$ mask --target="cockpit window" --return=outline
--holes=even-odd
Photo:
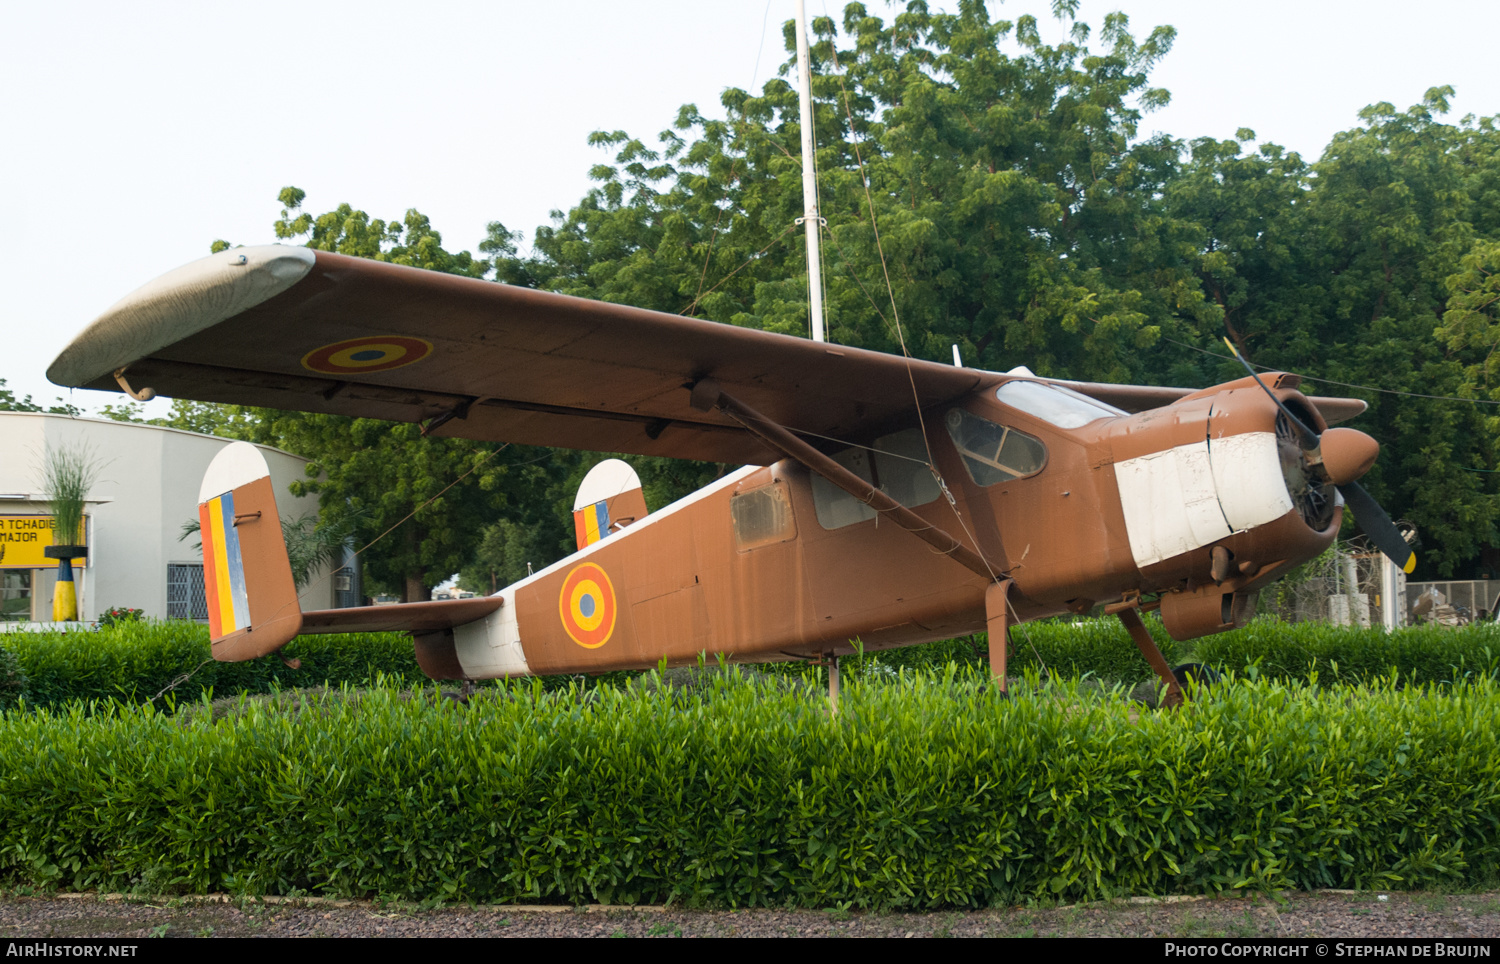
[[[946,415],[946,425],[971,477],[977,485],[986,486],[1034,474],[1044,467],[1046,460],[1046,448],[1040,440],[1005,426],[994,423],[963,409],[953,409]]]
[[[1006,382],[998,388],[996,396],[999,401],[1064,429],[1080,427],[1100,418],[1125,415],[1123,411],[1063,387],[1019,379]]]
[[[912,507],[927,504],[937,499],[941,492],[927,462],[926,446],[919,429],[912,428],[876,439],[870,448],[852,447],[832,456],[835,461],[862,479],[872,483],[903,506]],[[816,514],[823,528],[831,530],[874,518],[875,510],[818,475],[813,475],[812,484]]]

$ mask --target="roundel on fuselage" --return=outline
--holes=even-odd
[[[559,595],[559,611],[563,628],[573,641],[586,648],[598,648],[608,641],[614,629],[617,613],[617,604],[613,585],[602,567],[592,562],[584,562],[570,570],[564,579]]]

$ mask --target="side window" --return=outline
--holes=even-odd
[[[834,454],[832,458],[855,475],[871,483],[904,506],[911,507],[924,505],[937,499],[942,493],[927,464],[927,453],[920,429],[912,428],[878,438],[870,448],[850,448]],[[874,518],[877,513],[872,508],[814,473],[812,480],[815,510],[822,528],[832,530]]]
[[[963,409],[953,409],[946,415],[946,426],[975,484],[986,486],[1034,474],[1042,469],[1046,461],[1046,448],[1040,440],[1010,428],[996,424]]]
[[[729,502],[737,549],[746,550],[795,539],[796,532],[787,488],[784,483],[777,482],[767,486],[733,495]]]

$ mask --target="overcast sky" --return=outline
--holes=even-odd
[[[783,62],[780,24],[792,16],[796,0],[580,0],[457,2],[102,3],[8,5],[0,56],[0,168],[8,195],[0,243],[2,377],[12,389],[48,400],[64,392],[45,382],[45,367],[81,327],[122,295],[167,270],[207,254],[210,242],[269,243],[279,188],[293,183],[309,192],[305,207],[317,213],[345,201],[389,220],[414,206],[430,216],[450,249],[474,248],[492,219],[531,235],[552,209],[569,207],[588,189],[587,170],[606,156],[584,143],[593,129],[622,129],[648,136],[669,125],[682,102],[716,114],[724,87],[759,87]],[[1083,0],[1080,18],[1096,26],[1108,11],[1124,9],[1139,37],[1163,22],[1178,28],[1177,45],[1152,78],[1172,92],[1172,106],[1148,117],[1141,134],[1230,137],[1242,126],[1315,159],[1334,132],[1356,125],[1359,108],[1384,99],[1404,109],[1435,85],[1456,87],[1453,117],[1500,113],[1500,85],[1487,47],[1500,32],[1500,3],[1451,0],[1259,0],[1251,4],[1178,0]],[[1014,0],[989,6],[997,19],[1035,13],[1050,41],[1062,38],[1045,0]],[[120,396],[76,391],[73,401],[90,409]],[[823,0],[807,0],[810,16],[842,9]],[[868,0],[871,13],[889,15],[881,0]]]

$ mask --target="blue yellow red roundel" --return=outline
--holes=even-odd
[[[615,593],[610,579],[601,567],[593,563],[585,562],[572,569],[565,578],[559,596],[559,608],[562,625],[569,636],[579,645],[592,649],[603,645],[610,638],[616,622],[617,609]]]
[[[336,342],[311,351],[301,359],[303,367],[315,372],[337,375],[365,374],[390,370],[420,361],[433,351],[432,344],[422,339],[404,336],[369,336]]]

